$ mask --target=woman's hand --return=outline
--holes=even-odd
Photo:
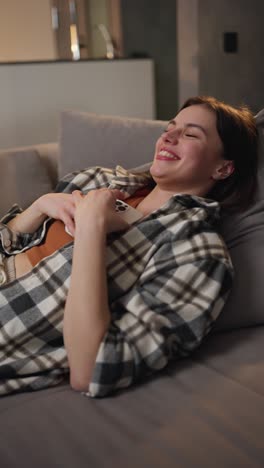
[[[124,194],[120,191],[115,189],[113,190],[104,188],[102,189],[93,190],[84,196],[78,191],[74,191],[72,195],[75,205],[75,212],[74,216],[75,222],[75,230],[85,232],[96,229],[102,229],[106,234],[126,229],[130,226],[115,210],[115,203],[117,199],[124,199]]]
[[[45,215],[49,217],[54,219],[61,220],[65,225],[70,233],[74,232],[75,225],[74,223],[75,207],[75,203],[73,198],[71,194],[59,193],[51,193],[41,196],[35,203],[35,207],[41,215]]]
[[[47,217],[62,220],[71,233],[74,229],[74,220],[75,204],[71,194],[57,193],[50,193],[42,196],[33,202],[26,210],[19,214],[8,223],[8,227],[14,231],[22,233],[34,233],[41,225]]]

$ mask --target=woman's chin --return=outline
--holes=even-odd
[[[155,160],[150,168],[150,173],[152,176],[153,177],[158,177],[163,175],[164,173],[164,168],[162,168],[160,164],[156,161]]]

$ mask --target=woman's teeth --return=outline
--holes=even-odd
[[[158,154],[158,156],[167,157],[165,158],[174,159],[180,159],[177,156],[173,155],[169,152],[165,150],[161,150]]]

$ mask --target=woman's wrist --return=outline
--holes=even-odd
[[[47,214],[46,214],[40,210],[39,203],[38,204],[39,199],[38,199],[30,205],[28,209],[28,219],[29,223],[31,221],[34,226],[34,227],[33,231],[37,229],[43,222],[47,217]]]
[[[40,211],[38,207],[37,200],[31,204],[25,211],[18,215],[7,224],[9,228],[16,232],[25,233],[34,233],[43,222],[47,216]]]
[[[75,226],[75,240],[78,239],[96,238],[99,240],[105,239],[106,237],[107,231],[106,222],[104,218],[100,216],[99,216],[95,218],[89,218],[84,222],[77,222]]]
[[[44,194],[46,195],[43,195],[34,201],[30,207],[34,213],[35,216],[38,217],[47,217],[47,215],[45,212],[45,211],[42,206],[43,202],[48,194]]]

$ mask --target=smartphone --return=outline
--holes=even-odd
[[[115,209],[118,213],[128,224],[132,224],[137,221],[143,217],[142,213],[121,200],[117,199],[116,201],[116,205]]]

